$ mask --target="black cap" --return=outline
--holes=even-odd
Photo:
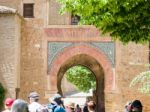
[[[141,102],[139,101],[141,100],[135,100],[133,101],[131,106],[134,108],[134,107],[138,108],[142,108],[143,107]]]

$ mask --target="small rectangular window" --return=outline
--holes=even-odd
[[[34,16],[34,4],[32,3],[33,4],[29,3],[31,4],[24,4],[23,7],[23,16],[26,18],[33,18]]]
[[[79,21],[80,21],[80,17],[76,15],[72,15],[71,18],[71,25],[78,25]]]

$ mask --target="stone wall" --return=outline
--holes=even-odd
[[[27,100],[28,95],[30,91],[35,91],[39,92],[41,97],[41,101],[45,99],[45,88],[47,80],[46,61],[46,56],[45,58],[46,52],[46,42],[43,37],[43,29],[42,31],[43,22],[38,20],[27,20],[25,19],[22,23],[22,29],[21,38],[22,36],[21,43],[21,76],[20,74],[21,80],[20,79],[21,84],[20,91],[19,97],[20,97]]]
[[[124,45],[119,42],[117,42],[116,45],[116,65],[115,69],[116,75],[116,91],[118,95],[117,96],[115,100],[120,103],[117,103],[122,105],[122,107],[120,107],[120,111],[121,110],[125,103],[128,101],[132,100],[137,99],[141,100],[144,106],[144,111],[146,112],[150,111],[150,108],[147,108],[147,106],[149,106],[148,102],[150,102],[150,98],[149,98],[143,94],[141,94],[138,92],[136,87],[130,88],[129,89],[129,85],[131,81],[135,76],[144,71],[148,70],[148,67],[144,66],[149,63],[149,50],[148,45],[143,45],[132,43],[127,44],[129,45]],[[117,106],[118,108],[118,105]]]
[[[51,25],[67,25],[71,24],[71,15],[70,14],[66,14],[62,15],[60,13],[60,9],[61,5],[56,1],[58,0],[50,0],[49,4],[48,13],[49,16],[48,21],[49,21],[48,24]]]
[[[19,87],[19,80],[20,71],[19,73],[20,67],[19,69],[20,65],[20,20],[17,15],[13,14],[0,14],[0,41],[1,39],[0,44],[0,82],[2,82],[2,83],[7,90],[7,95],[12,97],[15,98],[16,96],[15,89]]]
[[[147,45],[143,46],[144,45],[139,45],[132,43],[127,44],[129,45],[124,45],[120,42],[116,42],[116,65],[114,70],[115,76],[115,90],[110,93],[106,94],[106,109],[113,112],[123,112],[124,108],[124,104],[125,105],[127,101],[138,99],[142,101],[144,108],[144,112],[146,112],[150,111],[149,104],[150,100],[148,96],[145,96],[145,95],[138,92],[136,87],[134,87],[130,88],[129,85],[132,79],[137,75],[143,71],[145,71],[149,69],[145,65],[150,62],[148,60],[149,57],[148,52],[149,50]]]

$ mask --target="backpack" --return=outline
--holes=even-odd
[[[48,108],[48,111],[50,112],[54,112],[54,111],[57,106],[52,107],[54,108]]]
[[[49,104],[47,106],[48,112],[54,112],[55,108],[57,108],[57,105]]]

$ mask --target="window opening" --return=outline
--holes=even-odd
[[[78,25],[79,21],[80,21],[80,17],[76,15],[72,15],[71,18],[71,25]]]
[[[32,3],[33,4],[29,3],[31,4],[24,4],[23,7],[23,16],[26,18],[33,18],[34,16],[34,4]]]

